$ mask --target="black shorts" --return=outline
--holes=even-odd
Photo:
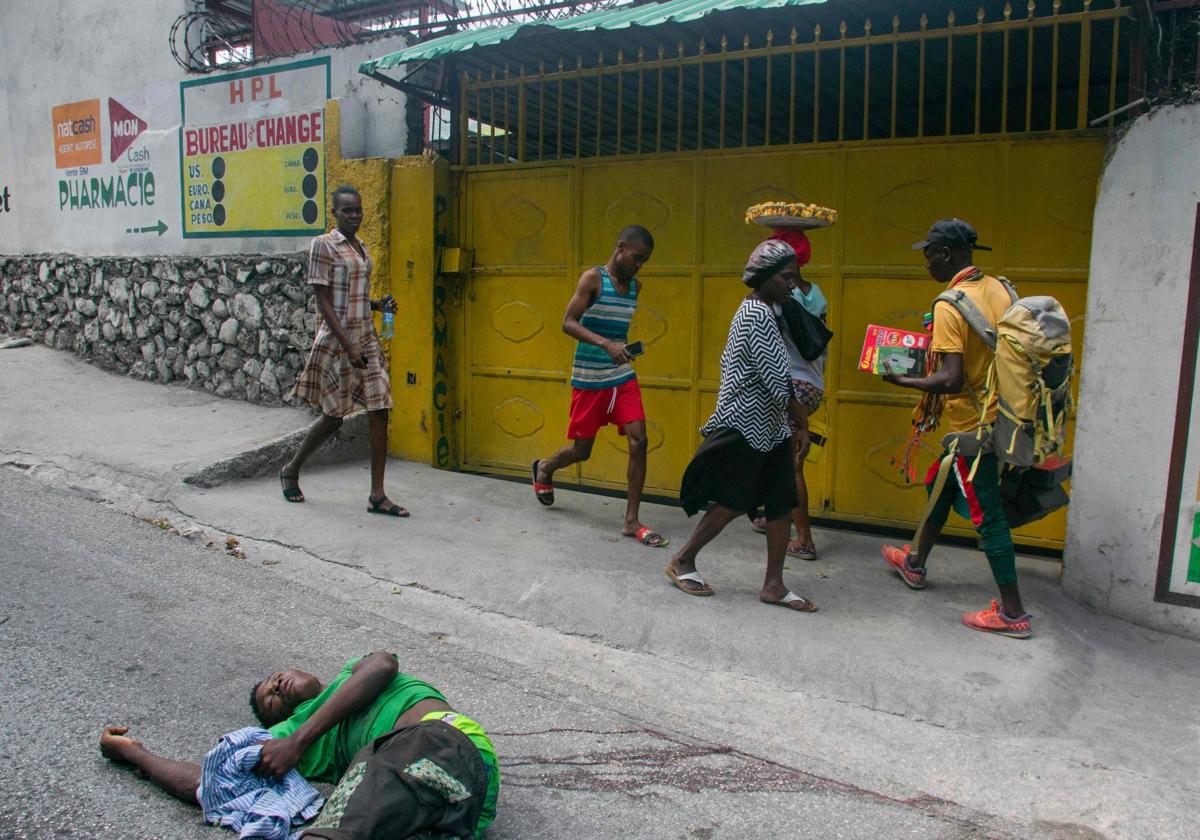
[[[704,440],[686,469],[681,486],[680,501],[686,513],[690,516],[714,503],[740,513],[754,513],[762,508],[768,521],[784,517],[799,503],[796,487],[795,467],[792,460],[790,439],[781,441],[769,452],[761,452],[751,447],[740,433],[731,429],[723,428],[711,432]]]
[[[393,731],[375,740],[358,752],[315,821],[307,827],[302,837],[336,840],[396,840],[424,833],[463,838],[473,838],[487,791],[487,769],[474,743],[459,730],[441,720],[431,720]]]

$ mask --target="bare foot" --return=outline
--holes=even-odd
[[[126,753],[131,748],[141,746],[141,742],[126,736],[129,728],[122,726],[106,726],[103,731],[100,741],[100,751],[104,757],[114,762],[123,764],[130,763]]]

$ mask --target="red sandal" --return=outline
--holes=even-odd
[[[534,491],[538,502],[545,506],[553,505],[554,501],[554,487],[552,483],[542,483],[538,482],[537,475],[540,460],[536,460],[532,462],[532,478]]]

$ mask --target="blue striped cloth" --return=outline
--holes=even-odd
[[[636,309],[639,284],[636,277],[630,279],[628,294],[623,295],[618,292],[605,266],[599,266],[602,282],[601,293],[579,321],[583,327],[608,339],[626,344],[631,319]],[[571,381],[573,387],[584,389],[600,389],[614,387],[636,377],[630,363],[616,365],[605,350],[595,345],[579,342],[575,353]]]
[[[302,825],[317,816],[323,804],[323,797],[293,768],[280,782],[273,782],[253,772],[260,759],[263,742],[272,737],[265,729],[252,726],[237,730],[221,737],[216,747],[205,756],[197,797],[207,822],[237,831],[240,838],[266,838],[282,840],[300,837]]]

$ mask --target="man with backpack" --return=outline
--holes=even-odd
[[[1000,603],[993,599],[990,608],[962,614],[962,622],[973,629],[1018,638],[1031,636],[1031,616],[1024,610],[1020,596],[1010,527],[1001,500],[998,459],[987,443],[997,412],[997,400],[987,378],[996,351],[996,326],[1017,297],[1007,282],[984,274],[972,262],[973,250],[991,250],[978,244],[976,231],[964,221],[951,219],[935,222],[926,238],[912,247],[923,251],[929,276],[948,287],[933,303],[932,336],[925,376],[884,374],[885,381],[923,392],[913,420],[914,431],[905,455],[909,472],[923,434],[939,426],[944,433],[942,455],[925,478],[931,501],[916,535],[916,546],[883,546],[883,559],[912,590],[924,589],[926,582],[926,562],[952,508],[976,527],[1000,594]]]

